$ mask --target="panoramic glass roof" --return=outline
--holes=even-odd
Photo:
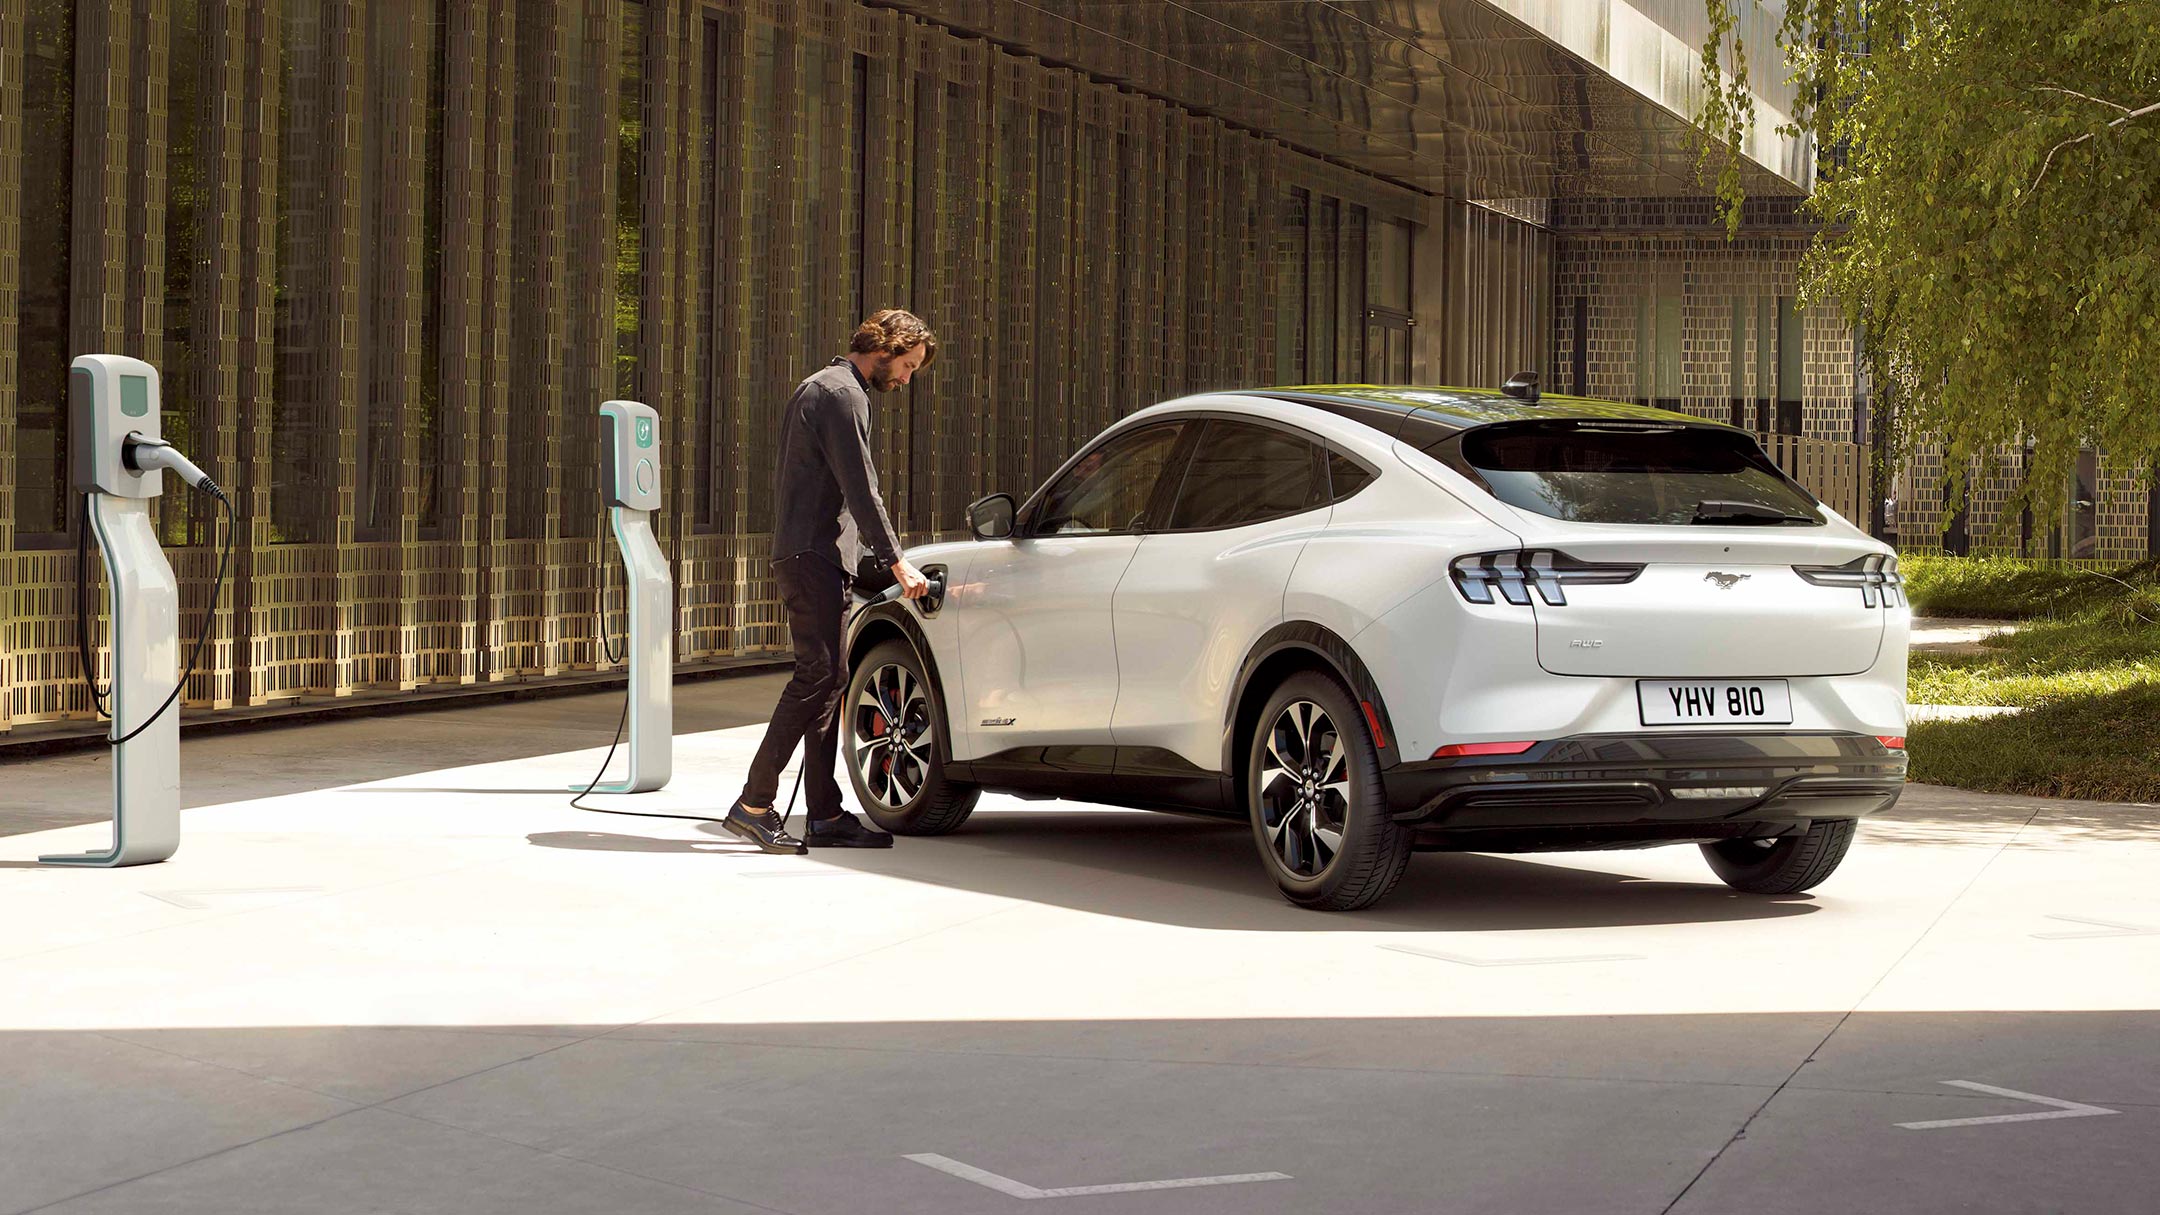
[[[1276,387],[1252,391],[1249,395],[1315,405],[1397,436],[1414,417],[1420,429],[1460,430],[1503,422],[1533,421],[1608,420],[1718,427],[1724,424],[1686,414],[1641,405],[1590,398],[1546,394],[1530,403],[1494,390],[1450,387],[1405,387],[1350,384]]]

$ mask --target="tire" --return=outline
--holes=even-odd
[[[897,835],[930,836],[950,832],[966,821],[978,802],[979,788],[946,778],[936,735],[943,723],[931,695],[925,664],[910,644],[894,638],[873,646],[853,668],[840,709],[839,735],[848,774],[859,803],[876,826]]]
[[[1314,671],[1294,673],[1268,698],[1248,740],[1245,792],[1255,839],[1262,861],[1284,897],[1297,906],[1326,911],[1351,911],[1371,906],[1390,892],[1403,875],[1411,854],[1411,833],[1389,817],[1380,778],[1378,755],[1360,707],[1333,679]]]
[[[1706,860],[1717,877],[1736,890],[1758,894],[1790,894],[1808,890],[1826,880],[1839,867],[1856,833],[1856,819],[1814,820],[1805,832],[1761,840],[1727,840],[1699,845]]]

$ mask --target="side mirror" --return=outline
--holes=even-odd
[[[971,533],[978,540],[994,540],[1010,538],[1013,532],[1016,504],[1011,495],[1000,493],[980,499],[968,507],[968,522]]]
[[[1508,396],[1529,403],[1535,403],[1540,399],[1539,380],[1537,373],[1530,371],[1522,371],[1512,376],[1503,384],[1501,391]]]

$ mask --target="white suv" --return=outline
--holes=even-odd
[[[1747,433],[1690,416],[1603,401],[1543,396],[1526,375],[1500,391],[1339,386],[1208,394],[1171,401],[1124,418],[1087,445],[1022,505],[996,494],[969,508],[974,541],[913,548],[908,559],[946,583],[943,597],[871,609],[853,623],[844,727],[853,786],[872,819],[895,833],[937,835],[961,825],[982,790],[1248,818],[1266,867],[1291,902],[1335,911],[1367,907],[1392,889],[1413,850],[1535,851],[1699,842],[1715,874],[1738,890],[1787,894],[1821,883],[1843,858],[1857,818],[1893,806],[1904,784],[1905,663],[1910,618],[1892,554],[1778,471]]]

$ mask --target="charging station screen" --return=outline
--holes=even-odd
[[[150,406],[149,395],[149,381],[147,377],[136,375],[121,375],[120,382],[121,412],[128,417],[144,417],[148,415]]]

